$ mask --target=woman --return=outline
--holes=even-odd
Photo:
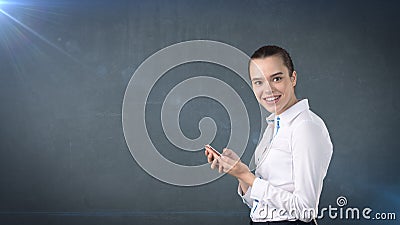
[[[278,224],[309,224],[316,223],[315,219],[324,178],[327,172],[333,149],[328,131],[322,119],[310,110],[307,99],[297,100],[295,93],[297,75],[290,57],[286,50],[276,46],[264,46],[257,50],[251,57],[249,65],[249,70],[253,91],[259,103],[272,114],[267,118],[268,125],[263,136],[255,151],[255,158],[256,169],[254,175],[232,150],[224,149],[220,157],[207,146],[205,153],[212,168],[229,174],[237,178],[239,182],[238,191],[243,200],[251,209],[250,213],[251,223]]]

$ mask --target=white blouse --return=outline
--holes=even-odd
[[[300,220],[308,222],[317,216],[317,212],[319,200],[323,184],[323,180],[326,175],[333,151],[333,148],[328,131],[322,119],[309,109],[308,99],[304,99],[291,107],[278,116],[272,114],[267,118],[268,126],[265,131],[263,137],[255,151],[255,161],[256,167],[255,174],[257,178],[244,195],[243,194],[239,185],[238,192],[244,202],[251,208],[250,215],[251,219],[255,222],[290,220]]]

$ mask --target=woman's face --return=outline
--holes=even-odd
[[[297,102],[297,99],[295,95],[294,89],[297,77],[296,72],[293,72],[292,77],[289,76],[289,70],[284,64],[280,56],[270,56],[264,58],[256,59],[252,59],[250,65],[250,75],[253,91],[259,103],[268,111],[272,113],[280,114]]]

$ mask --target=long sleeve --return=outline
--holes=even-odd
[[[317,210],[319,199],[323,184],[323,180],[326,175],[332,153],[332,144],[330,140],[328,132],[325,126],[310,120],[302,121],[302,122],[293,129],[291,145],[292,153],[294,191],[290,192],[274,186],[267,180],[257,178],[254,183],[251,190],[250,198],[266,204],[270,207],[277,209],[280,214],[286,213],[289,219],[293,218],[308,222],[317,215],[315,211],[313,215],[309,215],[312,210]]]
[[[252,208],[253,202],[254,201],[250,198],[251,188],[252,187],[248,187],[247,192],[243,194],[242,190],[240,186],[240,183],[238,186],[238,194],[242,199],[243,203],[244,203],[250,208]]]

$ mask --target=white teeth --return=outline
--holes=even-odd
[[[267,101],[273,101],[279,98],[277,97],[269,97],[271,98],[266,98]]]

